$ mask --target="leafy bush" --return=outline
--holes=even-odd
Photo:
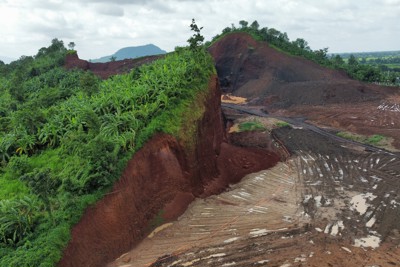
[[[15,177],[18,177],[25,173],[27,173],[30,169],[31,167],[29,163],[29,159],[28,159],[27,155],[22,155],[20,156],[13,156],[10,160],[8,166],[9,169]]]
[[[32,232],[36,222],[38,213],[38,205],[34,198],[26,196],[22,199],[8,200],[0,200],[0,242],[4,244],[8,244],[12,246],[16,246],[21,241]]]

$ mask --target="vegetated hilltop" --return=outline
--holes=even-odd
[[[112,55],[108,56],[105,56],[98,59],[93,59],[89,61],[95,63],[97,62],[101,62],[102,63],[112,61],[117,61],[127,59],[131,59],[148,56],[166,54],[166,51],[161,49],[158,47],[152,44],[146,44],[148,45],[130,47],[126,47],[119,50]]]
[[[193,50],[184,48],[150,64],[141,66],[126,74],[118,75],[103,81],[90,72],[75,68],[69,71],[63,66],[67,51],[62,41],[54,39],[48,48],[42,48],[34,57],[23,57],[19,60],[1,67],[0,86],[0,151],[1,155],[0,192],[0,266],[52,266],[60,260],[64,248],[69,240],[71,226],[78,222],[85,208],[96,201],[108,190],[119,176],[134,152],[141,148],[156,131],[170,134],[185,144],[193,146],[194,123],[186,124],[189,119],[197,119],[202,114],[200,107],[196,114],[191,105],[207,88],[214,71],[211,57],[203,49]],[[145,216],[149,220],[155,211],[153,207]]]

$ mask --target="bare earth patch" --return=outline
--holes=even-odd
[[[222,95],[221,96],[221,102],[225,103],[236,104],[245,104],[247,101],[247,99],[243,97],[234,96],[230,94],[224,94]]]

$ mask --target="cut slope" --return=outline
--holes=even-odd
[[[311,61],[298,57],[288,55],[271,48],[267,43],[255,41],[248,33],[234,33],[226,36],[212,45],[209,50],[214,58],[223,91],[254,100],[258,104],[272,104],[276,107],[286,107],[299,104],[307,104],[318,105],[330,103],[357,102],[375,99],[382,99],[384,93],[388,93],[390,89],[360,82],[350,79],[345,73],[323,67]]]

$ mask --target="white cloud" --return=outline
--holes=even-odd
[[[17,58],[21,55],[34,55],[40,47],[48,46],[53,38],[61,38],[66,43],[74,41],[79,54],[83,58],[95,58],[113,53],[121,47],[153,43],[168,51],[173,50],[175,46],[184,45],[191,34],[189,26],[191,19],[195,18],[198,25],[204,27],[202,32],[208,40],[233,23],[237,25],[239,20],[256,21],[263,27],[274,28],[287,33],[291,39],[302,38],[308,41],[313,49],[329,47],[331,52],[385,50],[400,50],[399,30],[400,0],[367,0],[360,2],[348,0],[305,0],[301,1],[287,0],[257,0],[253,1],[223,0],[196,1],[192,0],[172,0],[168,1],[154,0],[74,0],[67,1],[58,0],[0,0],[0,35],[3,39],[0,43],[0,55],[11,56]]]
[[[116,5],[100,5],[95,8],[95,9],[97,13],[101,15],[105,15],[117,17],[121,17],[124,16],[124,10],[123,8]]]

